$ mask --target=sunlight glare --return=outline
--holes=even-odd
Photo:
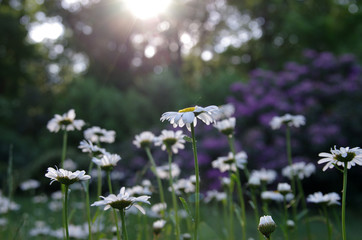
[[[143,20],[155,17],[160,14],[165,12],[166,8],[167,9],[171,2],[171,0],[123,0],[125,4],[131,13],[136,17]]]

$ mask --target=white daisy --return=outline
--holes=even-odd
[[[307,203],[308,202],[319,204],[336,205],[340,205],[340,201],[339,203],[340,197],[337,193],[333,192],[326,194],[324,194],[320,192],[316,192],[316,193],[308,195],[307,199]]]
[[[175,190],[176,194],[180,195],[186,193],[184,194],[195,192],[195,186],[191,180],[189,179],[180,179],[173,183],[173,186]],[[171,188],[168,189],[171,190]]]
[[[151,203],[147,200],[151,197],[149,196],[132,197],[125,191],[125,187],[122,187],[119,194],[118,195],[112,194],[106,197],[100,196],[103,200],[98,201],[94,202],[91,206],[105,206],[104,210],[106,210],[112,207],[113,208],[120,210],[126,210],[133,206],[135,207],[144,214],[145,214],[145,210],[137,203],[145,203],[149,204]]]
[[[282,202],[284,199],[283,195],[280,193],[276,191],[265,191],[261,193],[261,199],[266,200],[274,201],[278,202]]]
[[[55,169],[51,167],[48,167],[47,171],[49,171],[44,175],[47,177],[53,180],[49,183],[51,184],[55,181],[57,181],[61,183],[62,184],[69,185],[79,181],[89,180],[91,178],[89,175],[85,175],[85,171],[84,170],[80,171],[78,170],[74,172],[62,169]]]
[[[270,123],[270,125],[272,128],[273,129],[278,129],[284,124],[288,125],[290,127],[295,127],[299,128],[300,126],[305,125],[305,117],[301,115],[296,115],[286,114],[282,116],[277,116],[273,117]]]
[[[219,106],[219,110],[214,113],[214,119],[217,121],[221,121],[219,120],[226,119],[232,117],[235,112],[235,108],[234,105],[230,104],[226,104]]]
[[[158,220],[153,223],[153,231],[155,235],[159,235],[163,227],[165,226],[166,222],[165,220],[161,219],[162,220]]]
[[[168,130],[164,130],[160,133],[162,134],[156,138],[155,139],[155,145],[157,146],[161,146],[161,149],[164,151],[168,149],[171,149],[173,153],[177,154],[179,149],[184,149],[184,142],[185,144],[184,136],[185,136],[181,130],[176,131]]]
[[[262,168],[264,169],[256,170],[252,171],[252,172],[250,177],[255,177],[259,178],[261,182],[269,183],[269,184],[273,182],[276,179],[277,175],[276,171],[275,171],[271,169],[266,169]]]
[[[290,179],[292,179],[293,176],[297,176],[299,179],[303,179],[309,177],[315,172],[316,168],[314,164],[310,163],[306,164],[305,162],[296,162],[298,163],[293,163],[290,167],[289,165],[282,169],[282,175]]]
[[[135,186],[134,186],[130,188],[126,189],[130,196],[136,196],[147,195],[151,195],[152,193],[149,189],[148,187],[140,186],[141,185],[137,185]]]
[[[331,149],[331,153],[324,153],[326,152],[319,153],[319,157],[323,157],[318,162],[318,164],[322,164],[325,163],[327,164],[323,167],[323,171],[324,171],[329,168],[333,168],[336,165],[345,167],[344,166],[346,162],[347,164],[347,168],[349,169],[353,166],[358,165],[362,166],[362,150],[358,147],[351,148],[347,147],[342,147],[338,150],[335,145],[334,148],[335,149]]]
[[[327,195],[323,195],[322,192],[316,192],[316,193],[308,195],[307,199],[307,203],[308,202],[319,204],[325,204],[329,202],[329,199]]]
[[[22,182],[20,185],[21,190],[26,191],[31,189],[35,189],[39,187],[40,186],[40,182],[36,180],[32,179],[29,179],[29,180]]]
[[[50,132],[57,132],[60,130],[70,131],[74,131],[75,129],[80,130],[85,124],[86,123],[82,120],[77,120],[75,119],[76,115],[74,109],[72,109],[62,115],[56,114],[55,114],[53,119],[52,119],[48,122],[47,127]]]
[[[340,197],[336,192],[332,192],[327,194],[326,195],[329,199],[328,205],[340,205],[340,202],[339,202],[341,198]]]
[[[229,155],[227,156],[218,157],[216,160],[212,161],[212,167],[215,168],[219,169],[222,172],[228,171],[232,171],[235,172],[236,170],[236,166],[234,157],[233,153],[229,152]]]
[[[197,119],[198,119],[202,120],[205,124],[209,125],[209,124],[214,122],[215,121],[213,116],[216,111],[218,111],[218,107],[211,105],[213,106],[203,107],[199,106],[191,107],[180,110],[177,112],[169,112],[163,113],[160,119],[162,122],[166,120],[170,122],[173,126],[174,127],[182,127],[186,125],[187,129],[191,132],[191,125],[192,123],[195,127],[197,123]]]
[[[157,214],[158,215],[160,215],[162,211],[166,210],[167,208],[167,204],[164,202],[161,203],[153,204],[151,208],[151,211]]]
[[[228,136],[231,136],[234,132],[235,127],[236,123],[236,119],[233,117],[231,118],[230,118],[215,122],[214,127],[216,128],[222,133]]]
[[[103,155],[107,153],[105,149],[103,148],[97,147],[99,146],[93,145],[93,143],[89,140],[82,140],[79,146],[77,147],[83,151],[81,152],[87,152],[92,154],[93,156],[98,158],[103,156]]]
[[[169,165],[167,164],[165,165],[164,165],[156,167],[156,172],[159,177],[159,178],[164,179],[168,179],[169,177]],[[174,163],[172,163],[171,166],[171,172],[172,178],[177,178],[180,174],[180,169],[178,165]]]
[[[210,190],[206,192],[206,197],[204,199],[205,203],[210,203],[208,202],[214,201],[218,202],[221,201],[226,200],[227,196],[225,192],[219,192],[216,190]]]
[[[260,178],[254,174],[255,175],[251,175],[248,180],[248,185],[251,187],[259,187],[261,184]]]
[[[285,195],[291,192],[292,191],[291,186],[287,183],[278,183],[277,190],[279,192],[283,195]]]
[[[84,138],[89,140],[94,143],[98,143],[103,142],[108,143],[112,143],[115,141],[115,137],[116,133],[114,130],[109,130],[103,129],[97,126],[95,126],[90,128],[89,128],[84,131]]]
[[[141,133],[140,134],[135,136],[135,141],[134,139],[133,143],[137,148],[142,148],[151,147],[152,143],[154,142],[155,136],[152,132],[148,131],[145,131]]]
[[[95,164],[99,166],[104,170],[109,171],[113,170],[113,169],[117,164],[117,162],[121,160],[121,157],[117,154],[111,154],[107,153],[103,155],[102,158],[98,159],[99,158],[92,158],[92,160]]]

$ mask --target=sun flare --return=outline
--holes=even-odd
[[[143,20],[155,17],[160,14],[164,13],[167,9],[171,2],[171,0],[123,0],[123,1],[125,5],[132,14],[136,17]]]

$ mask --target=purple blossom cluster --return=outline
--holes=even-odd
[[[269,123],[273,116],[279,116],[287,113],[304,115],[306,119],[306,126],[292,129],[292,142],[293,156],[302,156],[314,161],[319,150],[328,148],[333,145],[361,145],[361,141],[357,132],[361,132],[362,112],[357,110],[362,102],[361,92],[362,88],[362,69],[360,65],[352,55],[345,55],[338,57],[328,52],[319,53],[312,50],[305,50],[304,55],[304,64],[292,62],[287,63],[281,71],[276,72],[259,69],[252,71],[249,80],[245,82],[237,82],[231,85],[231,95],[227,101],[235,106],[238,130],[235,137],[241,142],[243,150],[247,152],[249,156],[251,167],[259,168],[261,167],[278,169],[285,166],[287,162],[285,139],[285,129],[271,130]]]

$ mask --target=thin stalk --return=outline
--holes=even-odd
[[[9,151],[8,166],[7,170],[8,178],[8,196],[9,202],[11,202],[13,193],[13,146],[12,143],[9,147]]]
[[[283,196],[284,217],[284,222],[285,226],[284,227],[284,232],[283,230],[284,234],[285,240],[288,240],[289,236],[288,238],[288,229],[287,224],[288,216],[287,205],[286,196]]]
[[[61,164],[61,168],[64,168],[64,163],[67,151],[67,137],[68,135],[66,130],[64,130],[63,133],[63,142],[62,149]]]
[[[128,236],[126,227],[125,218],[125,209],[121,209],[120,211],[122,224],[122,240],[128,240]]]
[[[328,240],[331,240],[332,238],[332,234],[330,225],[329,220],[327,209],[326,205],[324,203],[322,207],[323,208],[324,216],[326,220],[327,231],[328,235]]]
[[[292,159],[291,144],[290,129],[290,128],[287,124],[286,129],[286,141],[287,153],[287,157],[289,165],[291,168],[291,185],[294,196],[297,196],[296,193],[295,178],[294,173],[292,169],[292,163],[293,165]],[[297,203],[293,203],[295,204],[292,204],[293,212],[293,220],[296,221],[297,209]]]
[[[245,205],[245,201],[244,201],[242,188],[240,180],[240,173],[238,167],[236,167],[236,175],[237,191],[240,202],[241,208],[241,213],[242,221],[241,225],[242,229],[242,235],[243,239],[246,239],[246,220]],[[228,136],[228,140],[230,148],[234,156],[236,155],[233,138],[232,135],[230,136]],[[249,174],[245,165],[244,170],[244,171],[248,178],[249,176]],[[236,160],[235,163],[236,165]]]
[[[264,214],[265,215],[269,215],[268,204],[268,200],[262,199],[262,206]],[[261,182],[262,193],[263,192],[267,191],[266,190],[266,184],[265,182]]]
[[[87,183],[82,182],[83,187],[85,192],[85,205],[87,216],[88,227],[89,235],[88,239],[91,240],[92,240],[91,220],[90,206],[89,193],[89,181],[85,182]]]
[[[297,183],[298,188],[300,196],[301,196],[302,206],[304,211],[306,212],[305,217],[306,223],[305,225],[307,233],[308,240],[310,240],[312,239],[310,227],[309,218],[307,210],[307,206],[304,193],[303,187],[301,181],[298,177],[296,177]]]
[[[98,166],[97,169],[97,176],[98,174],[97,183],[97,195],[98,197],[102,195],[102,172],[100,166]]]
[[[346,230],[345,219],[346,205],[346,201],[347,183],[347,163],[346,161],[344,165],[343,178],[343,187],[342,204],[342,228],[343,240],[347,240]]]
[[[64,168],[64,163],[67,151],[67,138],[68,134],[66,130],[64,130],[63,133],[62,153],[61,158],[61,162],[60,164],[61,168]],[[64,229],[65,230],[67,226],[65,225],[67,224],[65,218],[66,220],[66,214],[64,210],[63,211],[62,215],[63,231]],[[63,196],[68,193],[65,193],[66,189],[64,185],[62,183],[61,186],[61,191]],[[63,232],[64,235],[64,231]]]
[[[118,240],[122,239],[121,238],[119,231],[118,225],[118,221],[117,214],[115,209],[111,209],[113,210],[114,219],[116,227],[117,237]],[[107,176],[109,191],[110,194],[113,194],[112,186],[111,182],[110,171],[105,171],[107,172]]]
[[[154,174],[156,177],[158,185],[159,190],[160,200],[163,203],[165,203],[164,192],[163,193],[163,188],[161,180],[158,175],[156,169],[157,166],[156,165],[152,155],[149,147],[146,147],[145,150],[149,160],[151,163],[151,169]],[[161,212],[163,218],[165,215],[165,211],[163,210]]]
[[[200,212],[199,208],[200,202],[200,195],[199,176],[199,168],[198,161],[196,144],[195,133],[193,124],[191,124],[191,128],[192,142],[194,158],[195,171],[196,181],[195,203],[195,216],[194,235],[194,240],[198,240],[198,227],[200,219]]]
[[[229,240],[233,240],[234,238],[234,217],[233,219],[234,212],[232,196],[233,190],[233,181],[231,180],[228,188],[228,192],[229,214]],[[231,173],[229,173],[230,177],[231,179]]]
[[[254,207],[253,209],[254,211],[254,215],[256,223],[256,226],[258,226],[259,222],[259,215],[260,217],[259,212],[258,205],[255,192],[255,188],[253,187],[251,187],[251,196]],[[256,229],[258,233],[259,239],[262,239],[262,234]]]
[[[172,199],[174,212],[175,220],[175,231],[176,239],[180,239],[180,230],[178,212],[178,208],[176,196],[175,191],[173,184],[172,169],[171,165],[172,163],[172,152],[170,148],[167,149],[168,155],[169,173],[169,182],[172,194]]]
[[[65,222],[65,225],[66,239],[69,240],[69,236],[68,223],[68,191],[69,187],[68,185],[64,185],[65,187],[64,204],[64,208],[63,208],[65,219],[64,218]]]

